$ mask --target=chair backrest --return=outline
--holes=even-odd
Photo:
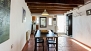
[[[37,32],[37,30],[35,30],[34,34],[34,38]]]
[[[53,32],[53,30],[50,31]]]
[[[54,30],[50,30],[55,34],[58,35],[58,33],[54,32],[52,31]]]

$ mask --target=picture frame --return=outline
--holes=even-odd
[[[45,17],[40,17],[40,28],[46,28],[47,26],[47,18]]]
[[[87,10],[86,11],[87,16],[91,15],[91,9]]]
[[[22,10],[22,23],[26,21],[26,12],[24,8]]]
[[[11,0],[0,0],[0,44],[1,44],[5,42],[10,39],[10,5],[11,5]],[[0,51],[2,51],[2,50],[0,50]],[[1,48],[0,48],[1,49]]]

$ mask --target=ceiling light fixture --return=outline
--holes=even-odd
[[[43,15],[49,15],[47,11],[46,12],[46,8],[42,14]]]

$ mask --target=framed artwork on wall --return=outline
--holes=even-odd
[[[40,28],[46,28],[47,26],[47,18],[45,17],[40,17]]]
[[[22,10],[22,23],[26,21],[26,12],[24,8]]]
[[[10,38],[10,8],[11,0],[0,0],[0,44],[6,41]],[[1,51],[2,51],[2,50],[1,49]]]
[[[91,15],[91,9],[87,10],[86,11],[87,16]]]

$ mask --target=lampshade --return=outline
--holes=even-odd
[[[46,8],[42,14],[43,15],[49,15],[47,11],[46,12]]]

